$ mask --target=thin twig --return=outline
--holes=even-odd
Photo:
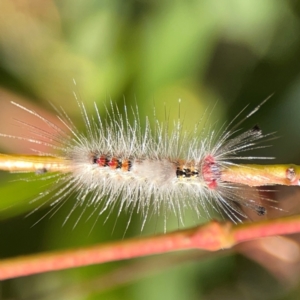
[[[201,249],[213,251],[231,247],[241,242],[247,241],[263,237],[278,235],[295,233],[300,232],[300,216],[291,217],[265,221],[254,223],[249,223],[234,225],[228,222],[221,222],[213,221],[204,225],[190,229],[174,232],[167,234],[148,237],[98,245],[90,247],[77,249],[25,256],[0,261],[0,280],[24,276],[46,272],[96,264],[127,259],[172,251],[192,249]]]
[[[242,184],[250,186],[280,185],[293,186],[300,186],[300,166],[293,164],[264,165],[250,164],[241,164],[239,165],[232,165],[226,169],[222,170],[221,176],[221,180],[223,181]]]
[[[232,165],[221,171],[221,180],[227,182],[243,184],[249,186],[279,185],[296,186],[300,186],[300,166],[292,164],[264,165],[249,164],[242,164],[238,165]],[[62,172],[64,173],[73,171],[69,160],[59,157],[33,155],[5,154],[0,154],[0,170],[15,172],[36,172],[42,170],[46,172]]]
[[[69,172],[70,168],[69,161],[65,159],[58,157],[45,156],[33,155],[6,154],[0,154],[0,170],[4,171],[17,172],[37,172],[41,171],[48,172]]]

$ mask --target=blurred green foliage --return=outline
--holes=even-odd
[[[166,109],[171,120],[178,117],[178,99],[182,99],[180,111],[187,127],[192,127],[208,108],[216,106],[210,116],[211,123],[229,121],[250,102],[250,110],[275,91],[275,94],[257,114],[242,126],[248,127],[258,122],[265,132],[277,131],[280,139],[272,141],[273,148],[262,149],[262,155],[276,156],[278,162],[299,162],[300,67],[300,6],[297,1],[247,0],[179,0],[169,1],[131,0],[89,1],[77,0],[49,1],[27,0],[0,0],[0,110],[4,111],[4,104],[16,96],[22,101],[31,102],[54,113],[48,102],[63,107],[77,125],[83,122],[74,99],[73,90],[90,109],[96,101],[102,113],[110,98],[121,107],[125,101],[128,107],[138,105],[142,122],[146,115],[153,116],[153,103],[158,119],[164,119]],[[0,299],[173,299],[298,299],[299,282],[293,285],[284,281],[279,283],[261,267],[237,255],[218,257],[214,255],[189,259],[189,255],[180,253],[160,257],[123,262],[33,276],[0,283]],[[116,224],[113,216],[103,225],[103,218],[90,230],[95,220],[82,221],[73,229],[80,212],[75,213],[62,228],[66,216],[73,206],[71,200],[55,213],[40,209],[26,219],[23,215],[39,204],[29,203],[44,187],[41,181],[18,181],[25,176],[0,173],[0,257],[9,257],[42,251],[88,245],[122,237],[128,216],[122,213]],[[136,215],[126,236],[139,235],[141,222]],[[0,149],[11,152],[9,140],[1,138]],[[156,232],[154,220],[142,234]],[[0,132],[7,132],[11,124],[1,125]],[[8,112],[4,113],[15,119],[21,118]]]

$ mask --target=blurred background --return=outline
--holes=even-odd
[[[9,103],[14,101],[34,110],[53,122],[57,122],[52,105],[63,108],[78,127],[82,126],[82,119],[74,97],[74,92],[93,112],[93,102],[97,103],[100,113],[105,113],[105,105],[111,100],[120,107],[138,105],[141,119],[153,115],[154,105],[158,119],[164,119],[166,110],[172,119],[178,117],[178,99],[181,99],[180,113],[187,127],[192,127],[208,109],[211,124],[229,122],[248,104],[248,113],[274,92],[272,98],[252,117],[241,126],[246,129],[258,123],[265,133],[276,132],[278,139],[267,142],[273,147],[260,150],[259,155],[274,156],[277,163],[300,163],[299,147],[300,75],[300,5],[299,1],[245,0],[190,0],[186,1],[114,0],[85,1],[81,0],[46,1],[30,0],[0,0],[0,132],[24,136],[23,129],[15,120],[33,123],[35,119]],[[214,253],[190,251],[45,274],[10,280],[0,283],[0,299],[173,299],[299,299],[300,287],[300,251],[297,236],[286,238],[277,237],[243,244],[233,250]],[[47,214],[47,206],[25,217],[37,204],[29,202],[47,187],[47,182],[35,181],[29,176],[0,172],[0,258],[89,245],[122,238],[128,217],[124,212],[115,223],[114,215],[103,225],[105,218],[99,218],[92,230],[95,219],[87,222],[83,219],[74,227],[80,212],[75,212],[63,227],[64,222],[72,207],[72,199],[54,214]],[[274,210],[270,217],[299,213],[300,197],[298,189],[277,187],[273,196],[284,211]],[[0,137],[0,150],[4,153],[30,153],[31,144]],[[155,222],[149,224],[141,234],[141,220],[135,216],[125,237],[156,233]]]

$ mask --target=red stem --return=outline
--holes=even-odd
[[[8,259],[0,261],[0,280],[35,274],[45,272],[71,268],[88,265],[120,260],[172,251],[190,249],[195,248],[213,251],[231,247],[238,243],[262,237],[300,232],[300,216],[292,217],[255,223],[249,223],[238,225],[234,225],[230,223],[221,223],[213,221],[202,226],[167,234],[106,244],[99,245],[86,248],[40,254]]]

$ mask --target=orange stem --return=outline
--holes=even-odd
[[[265,165],[248,164],[233,165],[223,170],[221,174],[221,180],[227,182],[242,184],[250,186],[280,185],[293,186],[300,186],[300,166],[292,164]]]
[[[292,164],[264,165],[249,164],[242,164],[238,165],[232,165],[221,171],[221,181],[242,184],[249,186],[280,185],[295,186],[300,185],[300,166]],[[58,157],[32,155],[4,154],[0,154],[0,170],[15,172],[37,172],[41,171],[50,172],[71,172],[72,170],[69,160]]]
[[[0,170],[14,172],[37,172],[41,171],[50,172],[69,172],[70,170],[69,164],[67,160],[62,158],[57,157],[45,156],[32,155],[6,154],[0,154]]]

